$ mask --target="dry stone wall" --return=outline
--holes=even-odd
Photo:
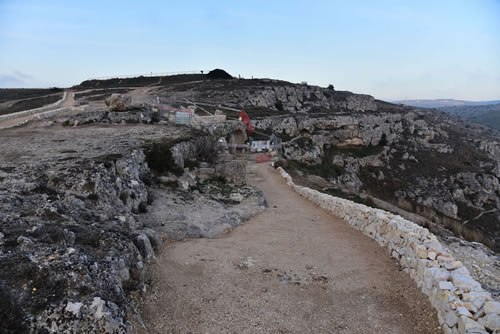
[[[409,273],[410,277],[416,281],[418,287],[428,296],[437,313],[440,324],[445,334],[480,333],[500,333],[500,302],[493,300],[491,294],[483,289],[480,284],[471,277],[468,270],[461,262],[454,259],[433,234],[426,229],[397,215],[340,198],[335,197],[306,187],[296,185],[286,171],[279,167],[280,174],[297,193],[344,220],[352,226],[377,241],[379,245],[387,249],[393,257],[397,259],[405,272]]]

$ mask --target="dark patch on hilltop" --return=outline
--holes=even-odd
[[[50,94],[59,93],[63,91],[62,89],[53,87],[55,88],[44,89],[40,88],[41,89],[21,88],[12,88],[0,89],[0,103],[15,100],[25,99],[44,96]]]
[[[174,84],[181,84],[194,81],[201,81],[207,79],[207,75],[199,73],[201,74],[184,74],[164,76],[154,76],[146,77],[142,76],[131,78],[115,78],[102,80],[96,79],[88,80],[84,81],[78,85],[71,87],[76,90],[97,89],[128,87],[160,86],[166,86]]]
[[[230,74],[225,71],[221,69],[214,69],[207,74],[207,77],[210,79],[233,79],[233,78]]]

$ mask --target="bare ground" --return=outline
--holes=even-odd
[[[169,244],[157,260],[152,275],[152,289],[148,293],[142,306],[142,313],[147,329],[137,328],[142,333],[440,333],[436,316],[428,301],[408,275],[400,271],[395,261],[372,240],[350,227],[347,223],[312,204],[289,189],[276,172],[266,165],[251,165],[249,181],[264,191],[269,208],[232,232],[215,239],[195,239]]]

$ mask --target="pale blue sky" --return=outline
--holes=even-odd
[[[70,86],[90,77],[155,72],[224,69],[234,75],[267,77],[326,86],[331,83],[338,89],[370,94],[382,99],[425,98],[450,98],[474,100],[500,99],[500,0],[338,1],[259,1],[105,1],[58,1],[0,0],[0,87],[25,87]]]

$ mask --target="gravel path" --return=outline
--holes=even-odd
[[[400,271],[392,258],[372,240],[353,229],[349,225],[294,193],[270,166],[256,164],[249,166],[249,181],[264,191],[269,206],[266,210],[233,231],[214,239],[196,239],[168,244],[153,267],[152,288],[148,293],[142,306],[142,313],[147,329],[138,330],[143,333],[368,333],[440,333],[436,317],[428,301],[408,275]]]

